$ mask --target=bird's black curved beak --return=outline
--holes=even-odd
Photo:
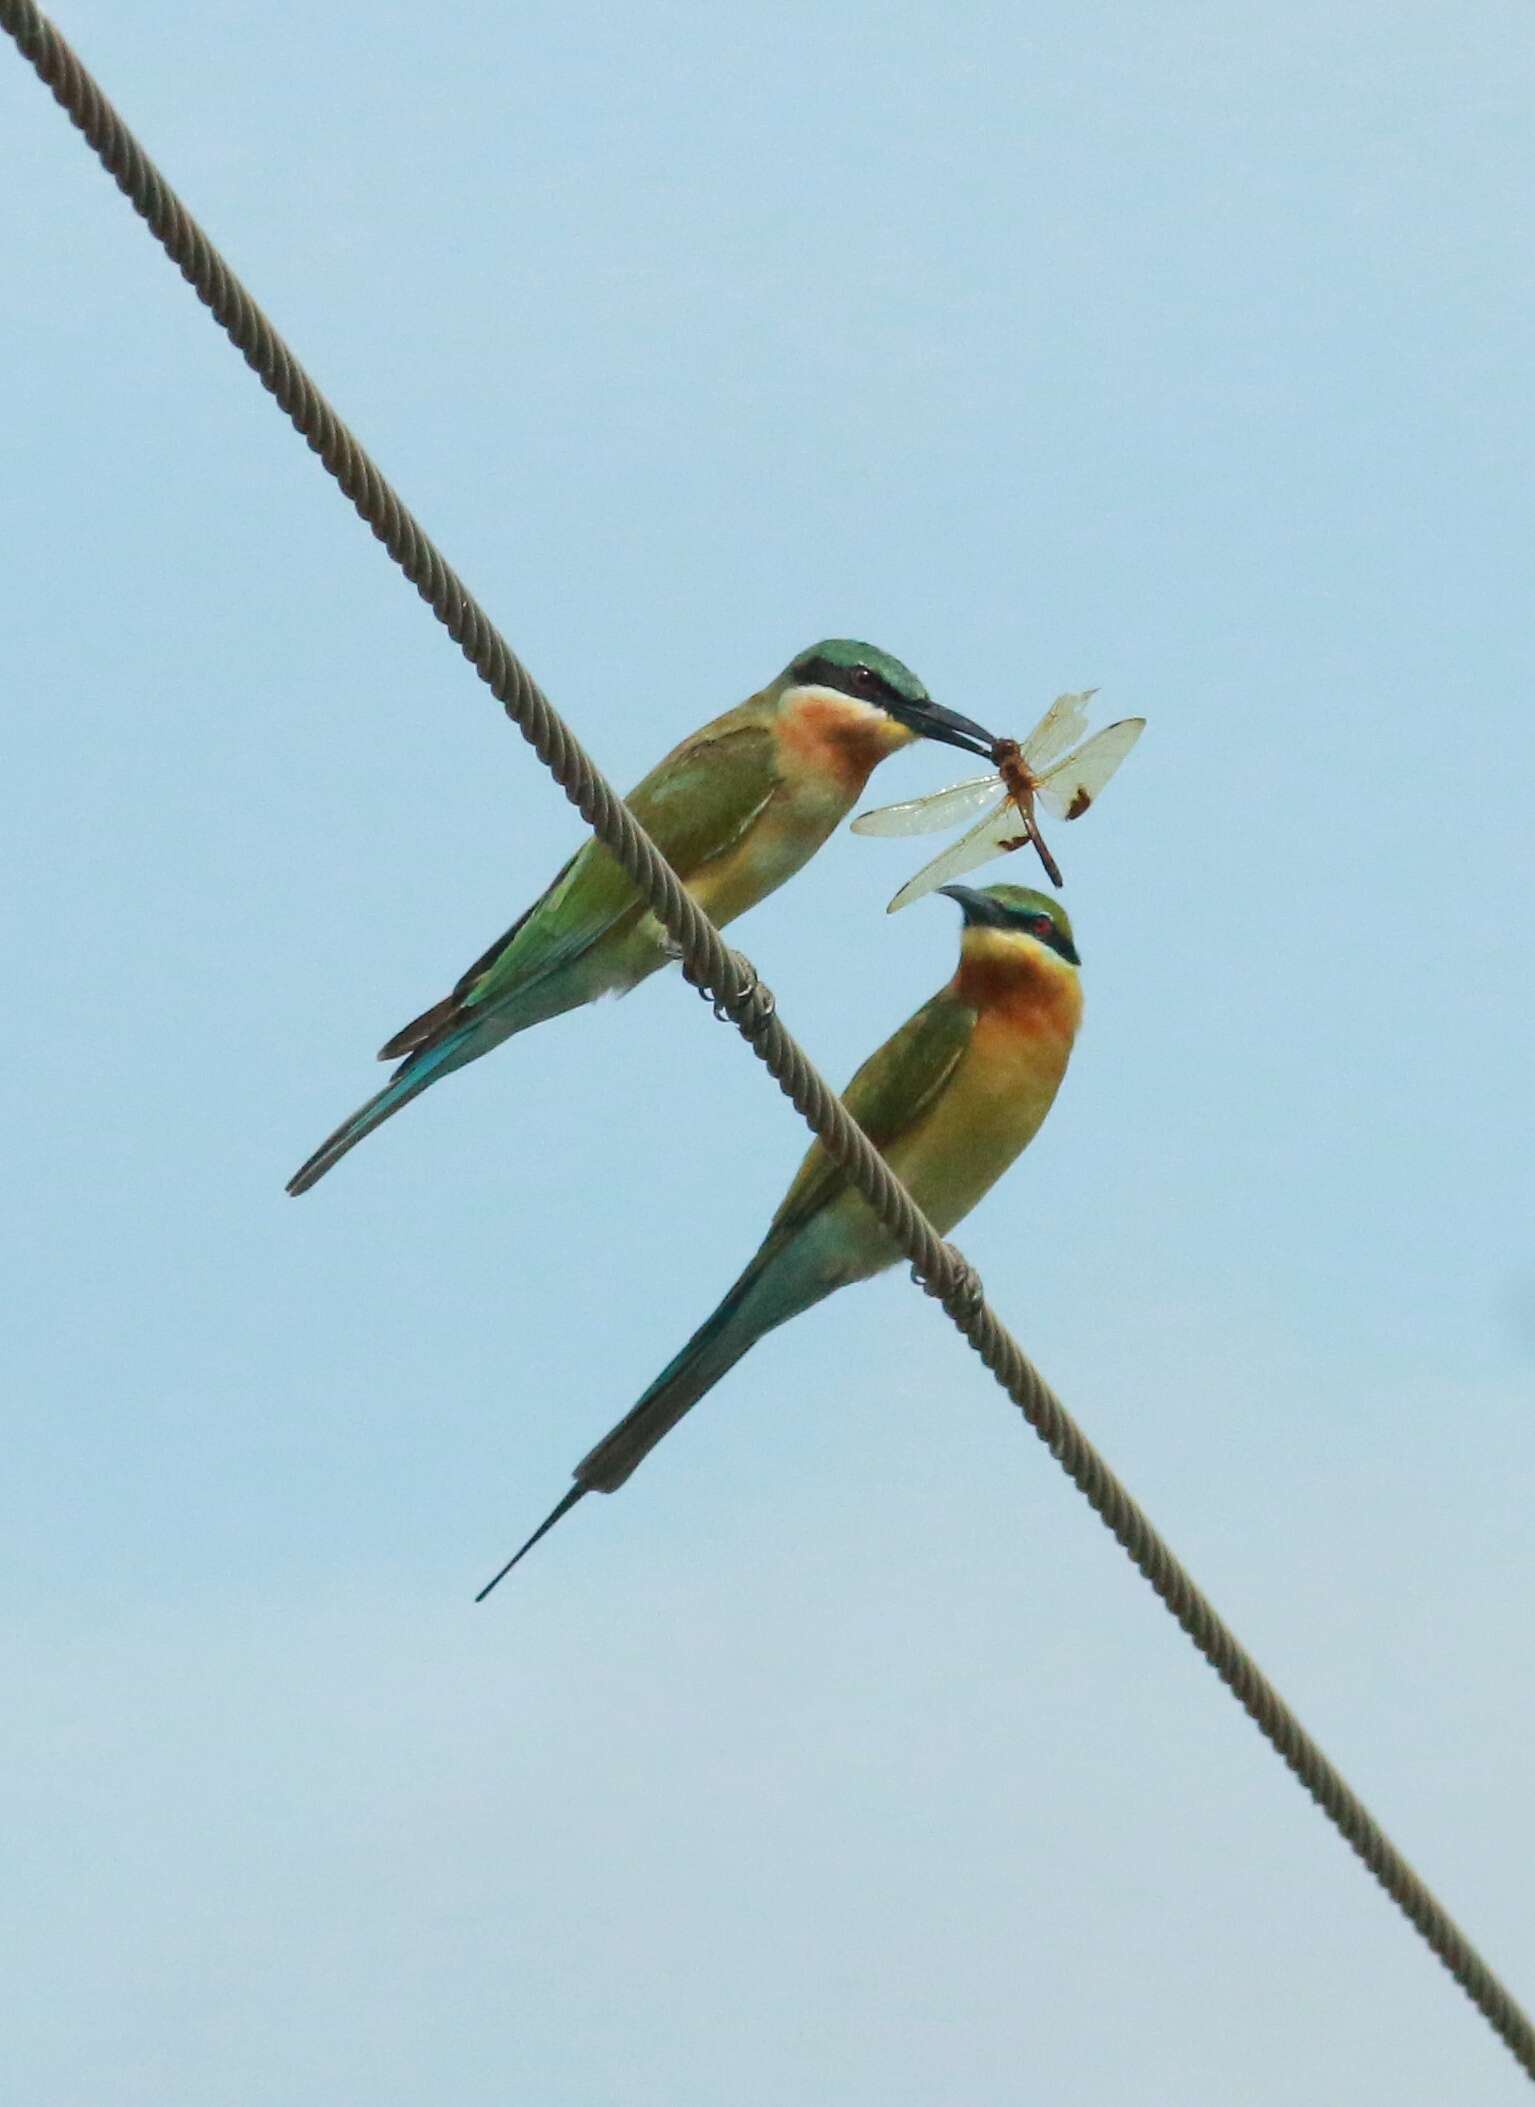
[[[1005,908],[983,891],[963,885],[955,884],[938,888],[939,893],[954,900],[961,908],[965,925],[1007,926],[1009,918]]]
[[[991,759],[997,742],[994,736],[977,723],[927,698],[919,703],[902,703],[891,712],[921,736]]]

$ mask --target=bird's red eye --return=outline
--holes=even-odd
[[[1040,915],[1033,918],[1031,926],[1033,933],[1043,939],[1048,939],[1053,932],[1053,924],[1048,917]]]

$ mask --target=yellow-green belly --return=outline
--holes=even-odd
[[[1065,1070],[1071,1042],[1052,1038],[1009,1048],[982,1020],[948,1088],[917,1127],[891,1145],[887,1160],[943,1235],[967,1215],[1033,1138],[1052,1104]]]
[[[1070,1036],[1037,1036],[1022,1045],[982,1020],[950,1083],[925,1118],[885,1150],[887,1160],[939,1232],[946,1236],[979,1202],[1033,1138],[1057,1094],[1070,1050]],[[856,1188],[846,1187],[802,1233],[801,1270],[820,1279],[819,1293],[868,1277],[897,1262],[899,1250]],[[800,1306],[817,1297],[804,1294]]]
[[[728,851],[702,865],[687,882],[690,895],[718,926],[725,926],[767,897],[803,867],[851,810],[856,796],[841,795],[833,784],[810,787],[781,786],[765,810]],[[627,948],[636,967],[648,973],[668,955],[663,927],[648,910],[638,921]]]

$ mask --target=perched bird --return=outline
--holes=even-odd
[[[860,1068],[843,1094],[847,1107],[942,1235],[971,1210],[1038,1132],[1063,1079],[1081,1015],[1079,961],[1067,915],[1059,903],[1034,890],[1000,884],[981,889],[942,887],[960,906],[965,920],[956,975]],[[483,1599],[532,1545],[589,1491],[615,1492],[649,1452],[763,1335],[841,1288],[893,1265],[901,1253],[870,1207],[817,1142],[807,1154],[760,1248],[718,1307],[630,1411],[576,1467],[574,1487],[477,1599]]]
[[[865,642],[829,639],[800,654],[769,686],[684,740],[637,786],[627,803],[715,923],[729,923],[793,876],[825,842],[858,800],[876,763],[921,736],[990,756],[994,741],[982,727],[936,703],[903,663]],[[388,1040],[378,1058],[402,1060],[388,1084],[330,1136],[289,1181],[289,1193],[304,1193],[359,1141],[433,1083],[529,1027],[608,993],[624,993],[676,955],[666,933],[615,859],[594,837],[586,842],[532,907],[468,969],[450,993]]]

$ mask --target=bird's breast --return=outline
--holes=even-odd
[[[976,1038],[999,1067],[1040,1059],[1048,1063],[1067,1056],[1080,1023],[1082,1002],[1078,972],[1039,945],[981,927],[967,931],[954,986],[959,999],[977,1012]]]
[[[956,979],[956,992],[978,1012],[970,1041],[950,1083],[927,1118],[890,1152],[890,1161],[938,1227],[945,1234],[971,1210],[1034,1137],[1053,1103],[1066,1069],[1080,1013],[1080,995],[1074,972],[1054,970],[1053,961],[1042,959],[1037,969],[997,960],[984,979],[973,954]]]

